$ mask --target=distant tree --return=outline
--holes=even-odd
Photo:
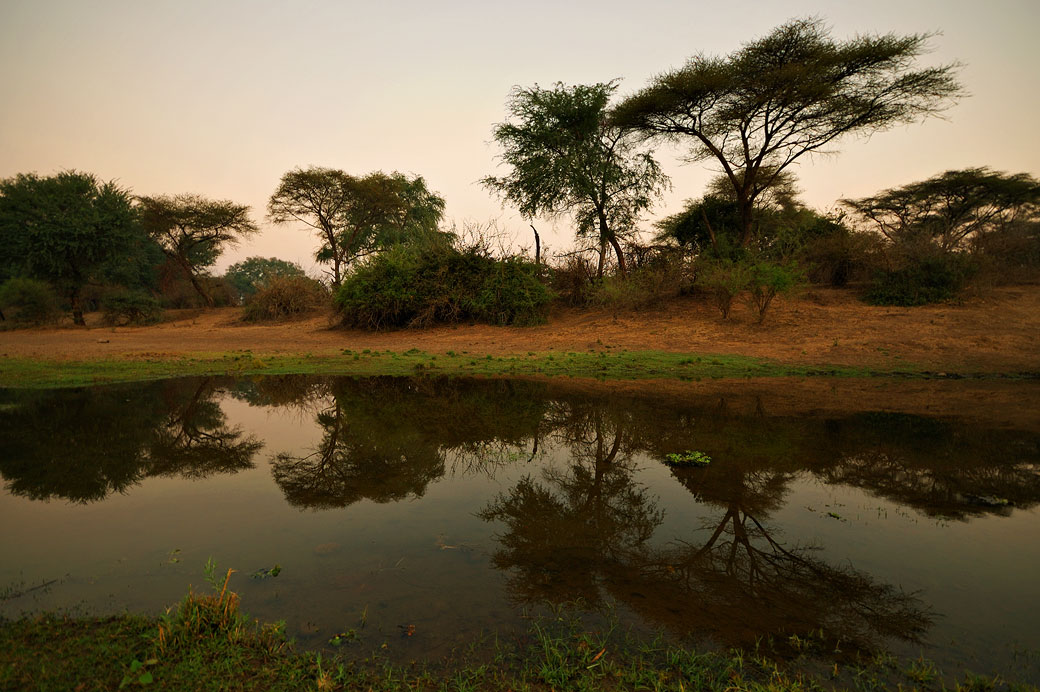
[[[22,174],[0,181],[0,265],[7,276],[25,276],[49,281],[70,303],[75,324],[85,325],[80,295],[88,283],[101,281],[121,265],[134,265],[145,244],[129,192],[112,182],[102,183],[91,174],[66,171],[50,177],[40,177],[34,173]]]
[[[250,257],[245,260],[231,265],[225,273],[225,277],[235,291],[239,300],[243,301],[255,294],[260,287],[274,277],[306,277],[305,271],[297,264],[276,258]]]
[[[613,110],[612,122],[621,127],[638,129],[647,135],[691,144],[690,161],[716,160],[729,182],[740,214],[740,246],[749,246],[754,238],[755,202],[803,155],[821,152],[847,135],[865,136],[942,111],[961,91],[955,77],[956,64],[913,70],[917,58],[927,49],[928,35],[859,36],[844,42],[833,41],[821,20],[799,19],[785,24],[727,57],[693,56],[683,68],[655,77],[649,86],[624,101]]]
[[[621,274],[626,275],[625,257],[619,241],[633,232],[640,214],[649,208],[667,181],[653,157],[642,149],[629,133],[607,121],[608,103],[618,84],[613,82],[570,86],[558,82],[552,89],[514,87],[507,105],[510,120],[494,127],[494,138],[504,149],[501,159],[511,170],[503,177],[484,177],[482,183],[519,209],[525,217],[571,215],[576,223],[578,237],[595,239],[600,248],[599,274],[602,274],[604,249],[608,243],[615,252]]]
[[[853,200],[845,199],[840,202],[857,217],[893,243],[904,247],[931,246],[944,253],[968,249],[985,236],[1003,231],[1017,224],[1040,221],[1040,181],[1025,173],[1013,174],[994,172],[984,167],[945,172],[926,180],[883,191],[876,196]]]
[[[316,231],[321,243],[315,257],[317,261],[331,265],[332,286],[340,286],[347,267],[359,258],[397,244],[408,242],[444,242],[450,237],[438,229],[445,207],[444,199],[429,189],[421,175],[411,178],[396,172],[389,174],[378,172],[362,177],[356,177],[335,169],[313,167],[287,172],[268,202],[268,219],[275,223],[299,222]]]
[[[196,291],[211,308],[214,304],[213,297],[203,289],[198,277],[204,269],[214,264],[222,251],[229,246],[237,244],[243,237],[256,233],[258,229],[249,216],[249,207],[226,200],[211,200],[195,194],[183,194],[174,196],[138,197],[138,205],[141,221],[145,229],[160,245],[167,256],[181,269]]]

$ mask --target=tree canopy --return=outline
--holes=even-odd
[[[640,214],[649,208],[667,181],[653,157],[626,131],[609,123],[606,116],[610,98],[617,87],[616,82],[569,86],[559,82],[550,89],[514,87],[507,105],[510,120],[494,127],[494,138],[503,148],[502,161],[511,170],[503,177],[484,177],[482,183],[519,209],[526,217],[572,215],[580,238],[593,238],[599,243],[602,269],[603,248],[609,243],[615,251],[620,271],[625,274],[626,266],[619,240],[632,233]]]
[[[102,183],[91,174],[73,171],[65,171],[53,176],[41,177],[34,173],[22,174],[0,181],[0,268],[8,276],[26,276],[48,281],[71,303],[75,324],[84,324],[80,293],[86,285],[125,272],[127,267],[136,270],[139,256],[146,249],[129,192],[113,182]]]
[[[396,244],[408,242],[445,242],[451,235],[439,230],[446,201],[429,189],[421,176],[409,177],[398,172],[391,173],[375,172],[363,177],[356,177],[336,169],[312,167],[287,172],[268,202],[268,219],[275,223],[298,222],[317,232],[321,243],[315,255],[317,261],[331,265],[332,283],[338,287],[348,266],[358,259]]]
[[[198,294],[212,307],[214,300],[202,287],[198,278],[203,269],[213,265],[225,247],[237,244],[243,237],[256,233],[258,229],[249,216],[249,207],[226,200],[211,200],[193,193],[171,196],[138,197],[138,205],[141,221],[145,229],[160,245],[165,253],[185,274]]]
[[[986,235],[1004,230],[1015,224],[1040,221],[1040,181],[1025,173],[1011,174],[996,172],[984,167],[947,171],[926,180],[883,191],[874,196],[858,199],[845,199],[840,202],[858,217],[894,243],[907,247],[924,245],[934,247],[943,252],[968,249],[971,244]]]
[[[306,275],[303,269],[297,264],[276,258],[250,257],[245,260],[231,265],[225,273],[225,277],[235,291],[239,300],[243,301],[255,294],[260,287],[274,277],[302,277]]]
[[[689,145],[689,161],[717,161],[731,186],[741,215],[741,246],[752,243],[754,203],[796,161],[807,154],[824,151],[846,135],[868,135],[942,111],[962,92],[955,76],[957,65],[916,68],[917,59],[927,50],[929,35],[858,36],[846,41],[833,41],[820,19],[799,19],[787,23],[726,57],[695,55],[682,68],[654,77],[649,86],[623,101],[613,110],[612,120],[618,127],[635,128],[650,137],[658,137]]]

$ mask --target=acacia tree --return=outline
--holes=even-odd
[[[511,120],[495,126],[493,136],[504,149],[501,159],[511,170],[503,177],[486,177],[480,182],[520,210],[525,217],[573,215],[579,237],[596,239],[600,248],[600,275],[606,243],[614,249],[621,274],[626,275],[626,263],[619,240],[632,233],[640,214],[649,208],[668,181],[649,152],[643,151],[631,134],[607,121],[607,106],[618,83],[613,82],[570,86],[558,82],[552,89],[514,87],[507,105]]]
[[[335,169],[313,167],[286,172],[268,204],[268,219],[275,223],[299,222],[317,232],[321,244],[315,255],[317,261],[331,265],[332,284],[338,287],[348,266],[359,258],[398,243],[420,241],[437,242],[449,237],[437,229],[443,217],[446,200],[429,190],[422,176],[409,177],[397,172],[389,174],[376,172],[363,177],[356,177]]]
[[[50,177],[40,177],[34,173],[22,174],[0,181],[0,264],[10,276],[26,276],[50,282],[70,303],[75,324],[85,325],[80,297],[83,287],[137,263],[138,257],[144,250],[144,242],[129,192],[112,182],[102,183],[91,174],[72,171],[66,171]]]
[[[160,245],[167,256],[181,269],[196,291],[209,307],[214,307],[214,300],[203,288],[198,279],[202,271],[213,264],[226,247],[237,244],[243,237],[256,233],[258,229],[249,216],[249,207],[226,200],[210,200],[194,193],[173,196],[138,197],[138,208],[143,227]]]
[[[975,244],[985,236],[1007,229],[1018,223],[1040,220],[1040,181],[1025,173],[1011,174],[995,172],[983,167],[945,172],[926,180],[883,191],[873,197],[840,200],[843,205],[895,244],[908,248],[919,247],[936,247],[940,252],[947,253]]]
[[[732,187],[741,216],[740,243],[743,248],[752,243],[755,200],[804,155],[825,150],[847,135],[866,136],[943,111],[962,92],[955,78],[956,64],[915,69],[917,58],[926,51],[929,35],[859,36],[844,42],[832,41],[823,22],[813,19],[792,20],[727,57],[693,56],[683,68],[655,77],[648,87],[621,102],[613,111],[612,121],[619,126],[638,129],[648,136],[690,145],[689,161],[716,161]]]

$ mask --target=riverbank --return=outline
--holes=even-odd
[[[89,328],[60,327],[0,331],[0,386],[60,386],[64,377],[82,384],[92,368],[103,381],[150,378],[186,374],[260,371],[341,374],[400,374],[404,369],[433,364],[442,372],[482,374],[564,374],[613,378],[786,376],[805,374],[1019,376],[1040,373],[1040,290],[1028,286],[996,289],[958,304],[901,308],[868,306],[847,290],[821,289],[778,303],[761,326],[755,323],[745,306],[737,306],[729,320],[722,320],[707,300],[693,297],[679,298],[639,312],[596,309],[558,311],[545,325],[521,328],[463,325],[385,332],[369,332],[333,327],[331,317],[323,314],[298,321],[262,325],[241,323],[239,308],[169,312],[167,322],[145,327],[104,327],[95,314],[88,319]]]

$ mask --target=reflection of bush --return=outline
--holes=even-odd
[[[543,412],[537,385],[500,381],[484,383],[468,380],[377,378],[362,381],[343,378],[332,382],[329,404],[316,415],[324,434],[320,443],[306,455],[280,453],[273,464],[274,478],[293,505],[321,508],[345,506],[363,499],[385,502],[423,495],[429,483],[444,475],[446,459],[450,456],[457,462],[486,454],[489,443],[518,445],[536,434]],[[492,461],[488,456],[474,461]]]
[[[229,473],[252,467],[252,458],[262,445],[238,429],[227,429],[225,417],[214,399],[217,384],[211,380],[182,379],[148,384],[9,394],[11,405],[0,408],[0,439],[4,439],[4,454],[0,456],[0,469],[11,492],[34,499],[61,498],[77,502],[99,501],[114,492],[125,492],[147,476],[178,475],[196,478],[216,473]]]

